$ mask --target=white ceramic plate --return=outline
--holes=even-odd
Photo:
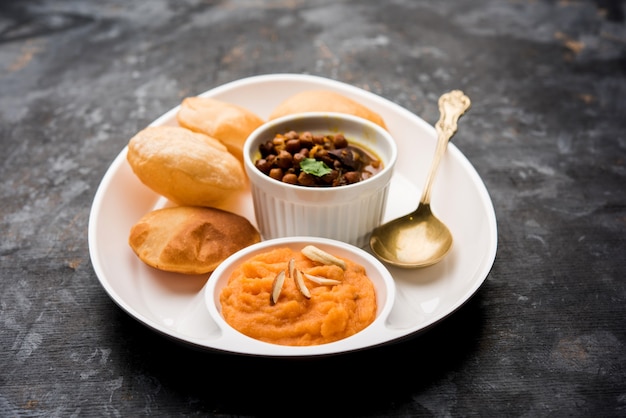
[[[230,344],[228,339],[215,338],[217,325],[208,312],[204,301],[203,288],[207,282],[207,276],[186,276],[158,271],[145,265],[134,254],[127,243],[129,229],[148,211],[169,205],[167,201],[147,188],[136,178],[126,160],[126,147],[113,162],[101,182],[94,199],[89,220],[89,241],[90,255],[95,272],[106,292],[122,309],[147,326],[172,338],[198,347],[240,354],[288,356],[295,355],[256,351],[254,345]],[[414,270],[390,268],[397,290],[394,305],[385,323],[383,337],[374,342],[358,340],[352,345],[335,349],[323,346],[307,351],[306,356],[335,354],[363,349],[415,334],[435,324],[458,309],[475,293],[487,277],[495,259],[497,243],[497,229],[494,209],[484,184],[470,163],[454,145],[450,144],[447,153],[441,162],[432,192],[431,207],[441,220],[448,225],[454,236],[453,248],[443,261],[432,267]],[[278,103],[299,91],[311,89],[329,89],[348,96],[378,112],[384,119],[392,136],[398,141],[399,154],[396,169],[392,182],[385,217],[386,221],[415,210],[434,151],[436,136],[434,128],[407,110],[383,98],[358,88],[332,80],[308,75],[279,74],[251,77],[226,84],[201,95],[244,106],[265,119]],[[231,198],[219,207],[243,215],[255,224],[251,195],[247,191]],[[151,125],[176,125],[176,107],[157,119]],[[462,129],[455,139],[462,141]]]

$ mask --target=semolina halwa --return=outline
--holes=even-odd
[[[375,320],[377,309],[377,305],[374,285],[367,276],[364,267],[344,258],[346,269],[333,265],[325,265],[311,260],[298,251],[287,248],[279,248],[256,255],[244,262],[234,270],[220,295],[221,311],[224,318],[233,328],[250,337],[270,343],[294,346],[306,346],[324,344],[342,339],[361,331]],[[292,277],[286,279],[275,305],[270,303],[270,295],[273,282],[278,273],[287,269],[288,261],[295,258],[296,268],[304,273],[306,285],[312,296],[308,299],[298,290]],[[336,285],[320,285],[306,278],[306,274],[341,281]]]

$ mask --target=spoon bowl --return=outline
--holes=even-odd
[[[408,268],[426,267],[440,261],[448,252],[452,246],[453,237],[446,225],[433,215],[429,205],[419,205],[417,209],[411,213],[382,225],[376,229],[370,240],[370,245],[375,254],[382,260],[388,263],[399,267]]]
[[[454,90],[441,96],[439,100],[440,119],[435,126],[438,136],[437,146],[434,157],[418,207],[414,212],[393,220],[374,229],[370,237],[370,247],[376,256],[389,264],[404,268],[416,268],[430,266],[442,260],[452,247],[453,239],[451,232],[432,212],[430,206],[430,199],[431,189],[439,163],[446,150],[450,138],[456,133],[458,120],[470,106],[470,100],[464,93],[458,90]]]

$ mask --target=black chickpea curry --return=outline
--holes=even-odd
[[[255,166],[263,173],[275,179],[289,184],[312,187],[332,187],[353,184],[371,177],[383,169],[383,163],[371,152],[362,147],[348,141],[342,133],[332,134],[313,134],[307,131],[303,132],[290,131],[285,133],[275,135],[273,139],[259,145],[260,158],[255,161]]]

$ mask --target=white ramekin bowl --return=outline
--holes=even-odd
[[[244,167],[250,182],[256,219],[262,238],[267,239],[294,236],[309,236],[330,238],[361,247],[366,245],[371,231],[381,223],[387,199],[389,186],[397,156],[396,142],[385,129],[367,120],[347,114],[324,112],[314,112],[290,115],[267,122],[253,132],[246,140],[243,151]],[[335,187],[309,187],[284,183],[268,176],[255,167],[255,162],[259,155],[259,145],[278,135],[292,130],[299,132],[309,131],[314,134],[332,134],[343,133],[350,143],[362,146],[372,151],[383,161],[384,169],[368,179],[353,184]]]

